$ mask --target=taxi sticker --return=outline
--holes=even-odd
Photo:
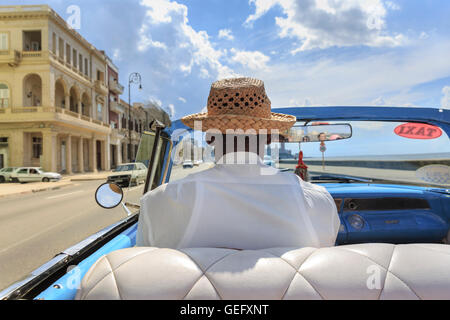
[[[416,123],[407,123],[399,126],[395,128],[394,132],[398,135],[405,138],[414,139],[436,139],[442,136],[442,130],[438,127],[426,124]]]

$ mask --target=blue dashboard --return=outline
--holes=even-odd
[[[324,183],[323,186],[328,190],[335,200],[341,221],[337,244],[365,243],[382,242],[387,243],[440,242],[447,237],[450,226],[450,190],[433,188],[397,185],[369,184],[351,183],[347,184],[337,183]]]

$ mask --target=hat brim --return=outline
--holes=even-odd
[[[210,130],[218,130],[224,134],[228,130],[241,130],[246,131],[252,129],[257,131],[262,130],[266,130],[269,132],[272,130],[277,130],[282,131],[290,129],[296,122],[296,118],[295,116],[276,113],[271,113],[271,118],[262,118],[243,115],[224,114],[222,115],[208,115],[208,113],[199,113],[190,115],[183,118],[181,120],[185,125],[196,130],[199,130],[204,132]],[[199,128],[195,127],[195,122],[199,122]]]

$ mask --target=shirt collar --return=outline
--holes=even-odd
[[[226,154],[216,162],[216,165],[256,165],[260,166],[264,164],[261,158],[256,153],[250,152],[234,152],[232,153],[228,153]]]

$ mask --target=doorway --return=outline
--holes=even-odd
[[[117,165],[117,161],[116,157],[117,147],[116,145],[110,145],[111,162],[110,164],[112,169],[114,169]]]
[[[96,150],[97,170],[102,170],[102,153],[101,148],[102,144],[101,141],[96,141]]]

